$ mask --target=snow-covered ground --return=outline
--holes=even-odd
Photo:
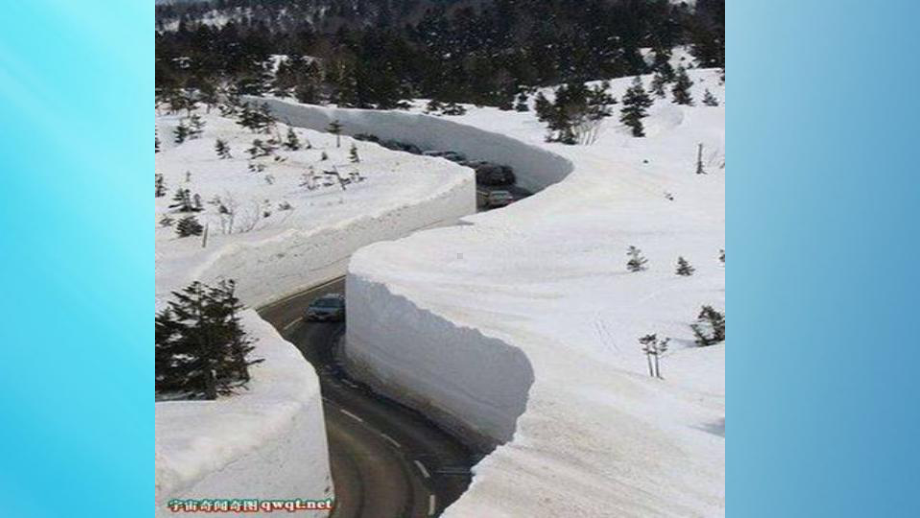
[[[288,343],[253,311],[249,310],[243,314],[243,325],[257,344],[256,356],[265,360],[251,368],[252,380],[247,391],[215,401],[186,401],[156,404],[156,449],[155,476],[157,517],[179,516],[168,508],[169,500],[232,499],[307,499],[323,501],[333,497],[333,487],[329,469],[325,426],[322,417],[322,402],[315,373],[298,351]],[[278,513],[246,513],[255,516],[272,516]]]
[[[235,279],[241,301],[254,308],[344,274],[350,254],[368,243],[405,236],[413,231],[454,223],[462,216],[476,212],[473,171],[442,160],[394,152],[344,137],[339,148],[334,136],[307,130],[295,130],[302,144],[309,142],[313,148],[296,151],[278,150],[273,157],[250,160],[246,152],[255,138],[267,140],[267,135],[255,135],[228,118],[198,110],[205,123],[202,137],[177,145],[172,137],[182,115],[158,114],[156,121],[161,151],[156,154],[156,171],[163,175],[168,195],[156,199],[156,308],[161,308],[171,293],[198,279],[208,284],[224,278]],[[156,404],[156,490],[157,516],[169,514],[163,507],[173,498],[325,499],[332,495],[322,404],[316,375],[294,346],[286,342],[252,310],[245,311],[244,326],[256,340],[253,356],[266,361],[253,367],[249,390],[211,402],[161,402]],[[204,210],[195,216],[208,230],[207,247],[201,237],[178,238],[174,229],[182,215],[169,208],[178,189],[187,189],[199,197]],[[335,166],[344,177],[355,171],[363,180],[341,189],[337,182],[325,182],[321,173]],[[220,160],[214,148],[218,138],[229,143],[232,159]],[[348,151],[354,142],[361,162],[353,165]],[[313,190],[307,189],[311,167],[318,177]],[[233,221],[219,209],[221,204],[234,212]],[[159,224],[165,216],[174,220],[170,227]],[[287,127],[279,124],[280,137],[286,137]]]
[[[724,515],[725,345],[696,348],[690,327],[703,305],[725,308],[724,266],[718,258],[725,245],[724,218],[725,170],[724,107],[707,107],[700,102],[706,87],[724,104],[725,92],[716,71],[692,70],[694,108],[657,100],[646,123],[647,138],[633,138],[615,117],[607,120],[595,145],[574,147],[544,143],[545,129],[532,114],[473,108],[467,115],[450,120],[521,140],[514,152],[550,152],[573,165],[566,179],[511,207],[466,218],[467,225],[422,232],[398,241],[368,246],[353,256],[348,272],[349,320],[346,353],[353,366],[378,377],[378,387],[432,413],[440,422],[480,438],[506,442],[476,467],[472,488],[444,514],[449,517],[711,517]],[[662,359],[663,381],[650,378],[638,338],[651,332],[671,339],[671,350]],[[626,268],[628,246],[638,246],[649,260],[647,272],[631,273]],[[697,269],[691,278],[674,274],[680,255]],[[706,175],[695,175],[698,144],[702,144]],[[611,92],[619,98],[632,79],[614,81]]]
[[[397,238],[419,229],[454,223],[458,218],[475,212],[473,171],[442,160],[389,151],[377,145],[342,137],[339,148],[333,135],[309,130],[295,129],[302,146],[309,143],[313,148],[296,151],[277,150],[275,156],[251,160],[246,151],[255,139],[267,140],[271,135],[252,134],[231,119],[198,111],[206,123],[202,138],[175,145],[172,133],[184,114],[157,116],[157,126],[162,151],[156,154],[156,170],[163,175],[168,194],[156,199],[156,272],[158,300],[195,279],[210,282],[223,277],[236,279],[240,298],[252,307],[267,303],[304,288],[344,274],[349,255],[362,246],[380,240]],[[170,209],[175,191],[181,188],[199,196],[205,210],[195,217],[209,229],[207,248],[202,248],[202,237],[177,238],[174,224],[183,216]],[[322,172],[335,169],[345,178],[354,171],[365,180],[342,187]],[[220,160],[214,148],[217,138],[229,143],[232,159]],[[234,210],[232,226],[229,217],[221,214],[219,202]],[[360,163],[350,162],[350,146],[356,146]],[[176,220],[171,227],[159,225],[164,215]],[[317,188],[311,191],[304,185],[313,174]],[[278,134],[284,140],[288,127],[279,123]],[[264,166],[263,172],[250,171],[250,164]]]

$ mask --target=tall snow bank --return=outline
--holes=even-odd
[[[366,181],[350,185],[346,193],[334,185],[311,190],[304,187],[304,173],[314,167],[317,173],[348,161],[349,138],[339,147],[331,135],[299,130],[299,138],[313,145],[297,151],[277,150],[278,161],[270,158],[258,160],[265,170],[253,171],[245,152],[256,136],[229,119],[199,111],[206,124],[202,137],[179,144],[168,138],[179,123],[179,115],[157,116],[157,129],[162,141],[155,165],[169,192],[156,200],[156,221],[182,217],[170,206],[176,189],[182,188],[200,196],[204,210],[195,216],[210,229],[206,249],[200,237],[176,238],[175,227],[159,224],[156,233],[156,306],[160,309],[171,293],[196,280],[211,283],[220,279],[235,279],[239,297],[249,307],[258,307],[344,274],[350,254],[361,247],[380,240],[401,238],[413,231],[451,224],[476,210],[473,172],[447,161],[393,152],[371,144],[356,142],[362,162],[338,167],[344,172],[360,170]],[[249,391],[213,402],[156,403],[156,516],[170,515],[165,507],[171,499],[325,499],[332,491],[319,383],[310,364],[253,312],[246,312],[244,325],[258,341],[253,355],[267,361],[252,368],[253,380]],[[237,222],[248,217],[259,223],[244,231],[222,232],[227,222],[211,199],[237,202]],[[218,138],[230,145],[232,158],[219,159],[213,149]]]
[[[332,483],[329,470],[325,426],[322,417],[322,402],[316,375],[305,359],[252,310],[242,314],[242,322],[247,331],[256,341],[253,356],[265,361],[250,368],[252,378],[248,389],[235,396],[212,401],[188,401],[156,403],[156,443],[155,496],[157,517],[178,516],[168,509],[169,501],[175,499],[301,499],[322,500],[332,497]],[[278,513],[257,513],[252,516],[272,516]]]
[[[337,120],[343,124],[343,132],[348,135],[373,134],[384,140],[393,140],[414,144],[425,150],[449,150],[466,154],[471,157],[513,167],[519,178],[519,186],[532,191],[538,191],[563,180],[573,169],[572,163],[559,155],[496,132],[492,132],[437,117],[414,113],[344,109],[299,104],[289,101],[273,99],[247,98],[253,102],[260,103],[265,102],[276,116],[290,125],[322,131],[326,129],[331,121]]]
[[[392,243],[380,243],[357,252],[349,267],[349,287],[360,295],[350,299],[345,354],[373,374],[380,384],[408,403],[444,410],[449,417],[467,419],[468,428],[491,431],[497,440],[513,421],[513,436],[476,466],[472,486],[443,516],[454,518],[500,518],[576,516],[590,518],[709,517],[724,516],[724,458],[725,430],[724,345],[696,348],[690,327],[703,305],[725,308],[724,266],[717,257],[724,246],[724,107],[684,107],[659,99],[645,120],[648,138],[634,138],[614,117],[605,122],[596,145],[572,147],[543,143],[544,129],[531,115],[474,108],[460,121],[489,133],[500,132],[569,159],[575,169],[559,184],[511,207],[466,218],[467,225],[422,232]],[[671,338],[670,352],[660,360],[664,380],[651,378],[638,338],[651,333]],[[697,101],[707,87],[724,103],[724,90],[714,71],[691,71]],[[638,246],[649,260],[647,272],[631,273],[626,268],[628,246]],[[697,270],[690,278],[674,274],[678,257],[685,257]],[[703,143],[705,175],[695,175],[698,145]],[[620,98],[632,79],[613,83],[611,94]],[[531,382],[512,351],[520,352],[533,372]],[[521,395],[527,395],[523,413],[519,414]]]
[[[519,349],[509,346],[500,340],[489,338],[472,328],[458,328],[453,323],[417,307],[412,301],[389,292],[385,285],[371,282],[356,276],[349,276],[347,282],[349,314],[347,363],[349,370],[375,385],[380,392],[388,393],[401,385],[399,378],[405,366],[413,366],[412,391],[390,394],[403,400],[464,438],[466,443],[487,450],[512,438],[517,417],[525,410],[528,390],[533,381],[533,371],[527,358]],[[472,356],[478,360],[476,368],[464,368]],[[374,253],[371,246],[366,253]]]

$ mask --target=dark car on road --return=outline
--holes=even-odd
[[[486,163],[480,163],[473,167],[476,173],[476,180],[478,184],[486,186],[508,186],[512,185],[516,182],[516,178],[511,167],[496,164]]]
[[[306,319],[312,321],[344,321],[346,311],[345,298],[343,295],[334,293],[321,296],[310,304],[306,313]]]

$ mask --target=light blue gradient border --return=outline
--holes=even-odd
[[[918,124],[918,4],[914,2],[806,2],[782,1],[728,2],[728,133],[730,161],[727,201],[729,320],[730,347],[727,364],[727,516],[781,518],[797,517],[918,517],[920,510],[917,479],[920,474],[920,319],[916,305],[920,159]]]
[[[15,518],[50,517],[130,517],[148,515],[154,502],[152,468],[154,437],[152,390],[153,363],[151,314],[153,310],[154,245],[150,194],[153,74],[153,6],[151,0],[32,0],[3,2],[0,17],[0,305],[0,516]]]
[[[728,21],[730,178],[728,184],[729,311],[727,516],[736,517],[920,517],[915,481],[920,463],[919,321],[913,304],[918,283],[916,253],[920,140],[917,134],[917,6],[911,2],[729,2]],[[151,400],[153,251],[149,190],[153,58],[152,7],[150,0],[30,0],[4,3],[0,27],[0,288],[0,517],[130,517],[147,515],[152,503],[151,461],[154,437]]]

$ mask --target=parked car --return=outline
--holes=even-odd
[[[400,142],[395,140],[386,140],[379,143],[385,148],[393,150],[406,152],[417,155],[422,153],[421,149],[413,144]]]
[[[514,202],[514,197],[509,191],[503,190],[483,191],[481,190],[477,192],[478,203],[481,207],[491,209],[504,207],[509,205]]]
[[[353,139],[360,141],[379,143],[381,139],[375,135],[371,134],[364,133],[361,133],[354,135]]]
[[[422,155],[433,157],[437,157],[444,158],[450,161],[457,163],[463,164],[467,160],[466,156],[460,153],[452,151],[425,151]]]
[[[515,184],[516,180],[512,167],[489,163],[485,163],[474,168],[476,172],[476,180],[478,184],[486,186],[509,186]]]
[[[319,297],[310,304],[306,312],[306,319],[312,321],[344,321],[346,312],[345,298],[343,294],[333,293]]]

